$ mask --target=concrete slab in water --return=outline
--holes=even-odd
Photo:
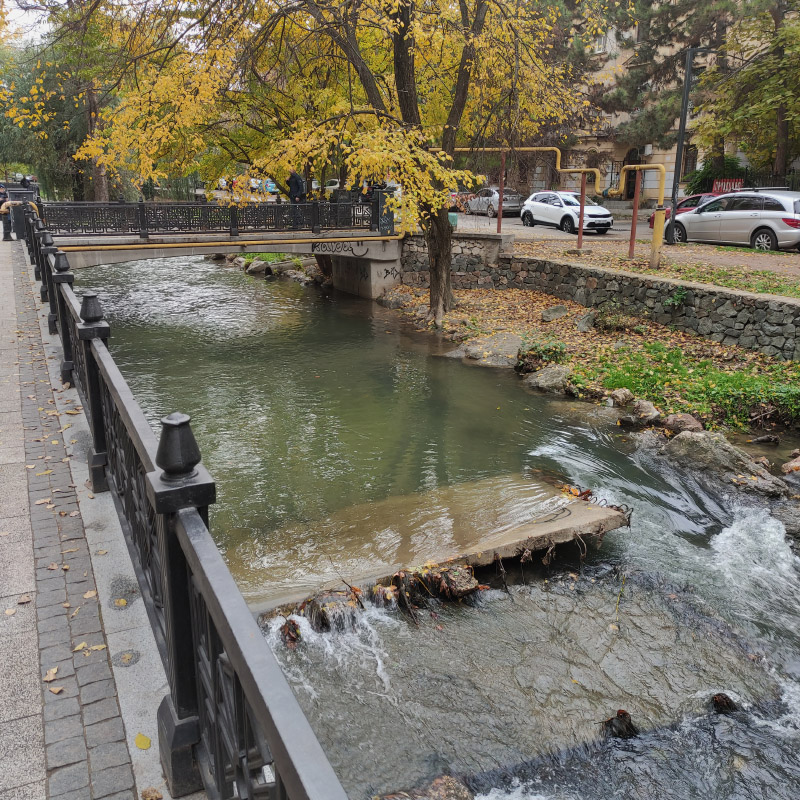
[[[610,531],[628,524],[625,514],[617,509],[595,505],[582,501],[573,501],[525,524],[487,536],[479,541],[471,553],[448,559],[446,563],[454,563],[481,566],[491,564],[497,557],[504,558],[518,557],[526,549],[534,552],[547,549],[551,546],[577,540],[595,539]]]

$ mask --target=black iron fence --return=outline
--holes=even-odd
[[[236,237],[243,233],[308,231],[318,233],[325,229],[342,230],[350,229],[376,231],[384,235],[394,235],[394,214],[386,203],[387,193],[376,191],[367,203],[356,199],[345,202],[267,203],[227,206],[201,202],[175,203],[158,202],[118,203],[71,202],[67,203],[44,203],[41,208],[42,218],[51,233],[57,235],[136,235],[146,239],[151,234],[220,233]]]
[[[53,245],[52,233],[32,208],[25,215],[27,247],[43,300],[49,304],[48,328],[60,336],[63,352],[60,376],[78,389],[93,437],[88,461],[92,490],[114,493],[121,523],[171,689],[157,711],[161,760],[170,791],[175,798],[203,788],[212,800],[345,800],[345,794],[208,531],[208,506],[215,501],[215,484],[201,463],[201,456],[187,416],[176,412],[162,419],[161,436],[157,439],[106,346],[110,331],[95,293],[75,294],[67,256]]]

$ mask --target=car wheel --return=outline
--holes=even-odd
[[[605,235],[608,231],[608,229],[598,229],[597,232],[598,235]]]
[[[530,212],[524,212],[522,215],[522,225],[530,227],[534,227],[534,221],[532,216]]]
[[[496,215],[496,213],[494,208],[491,204],[487,206],[486,212],[486,216],[490,218],[494,218]]]
[[[576,226],[571,216],[566,216],[562,219],[560,227],[563,232],[570,234],[574,234],[576,231]]]
[[[756,231],[751,238],[751,244],[752,248],[765,251],[778,249],[778,243],[776,235],[769,229],[762,228]]]
[[[687,243],[688,239],[685,227],[679,223],[675,223],[674,228],[674,242],[680,244]]]

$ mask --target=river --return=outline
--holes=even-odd
[[[603,500],[633,506],[632,528],[612,532],[583,565],[569,552],[548,568],[530,566],[506,592],[491,590],[475,604],[425,609],[417,625],[393,612],[369,607],[354,632],[321,636],[304,627],[302,643],[291,653],[282,646],[275,621],[264,630],[351,798],[415,785],[445,771],[463,775],[482,800],[633,798],[796,798],[800,793],[800,565],[779,522],[735,497],[711,496],[689,476],[673,472],[619,429],[610,409],[530,394],[511,371],[470,367],[441,356],[450,346],[373,303],[283,281],[263,281],[198,257],[134,262],[82,271],[76,288],[96,289],[112,329],[110,349],[152,425],[174,409],[189,413],[206,465],[218,483],[218,502],[211,513],[211,531],[252,608],[340,576],[349,580],[459,550],[482,533],[526,521],[557,502],[556,483],[563,481],[594,489]],[[629,741],[601,740],[598,722],[626,708],[644,733]],[[744,709],[731,717],[708,714],[708,700],[716,691],[727,691]]]

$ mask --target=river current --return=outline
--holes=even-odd
[[[263,281],[198,257],[134,262],[82,271],[76,289],[96,289],[112,329],[111,351],[155,430],[162,415],[178,409],[190,414],[205,464],[217,481],[219,499],[211,514],[211,531],[253,609],[340,576],[349,581],[458,551],[484,533],[525,522],[557,502],[556,482],[592,488],[603,499],[633,507],[632,528],[611,532],[583,564],[570,552],[548,567],[531,565],[505,592],[492,590],[471,605],[429,607],[415,624],[397,613],[368,607],[354,632],[317,635],[301,620],[303,639],[293,652],[282,646],[275,621],[264,632],[351,798],[410,787],[445,772],[462,776],[482,800],[630,798],[797,798],[800,791],[800,564],[779,522],[735,496],[710,495],[688,474],[674,472],[619,430],[609,409],[530,394],[511,371],[470,367],[441,356],[450,346],[373,303],[284,281]],[[620,708],[629,710],[643,735],[627,741],[601,739],[598,723]],[[709,713],[709,697],[726,691],[743,709],[727,717]]]

